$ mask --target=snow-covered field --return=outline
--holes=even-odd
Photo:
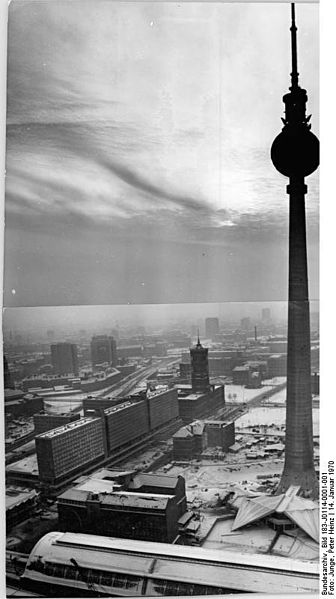
[[[231,403],[244,403],[249,401],[259,395],[261,395],[265,392],[272,389],[273,385],[267,386],[262,386],[261,388],[253,389],[247,389],[246,387],[238,385],[225,385],[225,398],[226,402]]]
[[[285,420],[286,416],[285,411],[285,407],[272,407],[271,405],[268,407],[263,407],[253,408],[247,413],[238,419],[236,421],[236,427],[243,428],[243,427],[274,424],[278,426],[285,425]],[[319,409],[313,409],[313,428],[314,434],[319,434]]]

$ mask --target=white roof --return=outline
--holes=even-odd
[[[297,496],[293,494],[291,495],[287,493],[276,496],[263,496],[252,498],[244,498],[240,506],[231,530],[236,530],[246,525],[257,521],[275,512],[284,514],[291,520],[309,536],[318,543],[319,541],[319,508],[317,504],[312,501]]]
[[[284,557],[276,557],[269,555],[234,555],[229,551],[218,551],[206,549],[164,543],[152,542],[84,534],[80,533],[72,533],[52,532],[47,534],[40,540],[32,551],[38,554],[42,554],[35,551],[38,547],[43,550],[53,548],[62,547],[62,551],[67,545],[71,547],[85,547],[100,548],[102,553],[120,552],[125,553],[154,554],[158,557],[177,557],[182,556],[188,559],[202,560],[213,562],[250,565],[256,567],[271,568],[277,568],[293,572],[307,573],[319,571],[317,562],[304,562]]]
[[[276,588],[285,593],[317,591],[319,583],[318,574],[318,564],[311,562],[305,563],[290,559],[264,555],[241,555],[222,550],[216,551],[205,549],[158,543],[101,537],[90,535],[70,533],[53,532],[44,536],[36,545],[30,555],[29,562],[40,556],[43,560],[65,564],[74,558],[81,567],[104,569],[111,571],[151,578],[217,586],[251,592],[271,592]]]

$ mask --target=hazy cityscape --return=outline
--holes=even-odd
[[[333,462],[320,472],[320,347],[318,281],[318,50],[317,7],[309,5],[255,3],[168,3],[14,0],[9,7],[8,46],[8,84],[3,341],[6,540],[6,597],[192,596],[255,593],[318,596],[321,577],[323,595],[333,590]]]
[[[246,528],[232,536],[231,526],[243,497],[258,497],[276,490],[283,469],[286,384],[287,323],[283,305],[256,304],[214,305],[119,306],[6,309],[4,315],[6,446],[6,495],[8,578],[17,578],[29,553],[42,536],[55,530],[146,541],[155,554],[159,542],[231,552],[249,557],[273,555],[317,563],[318,539],[311,530],[297,527],[280,535],[269,522]],[[311,314],[311,373],[313,405],[314,458],[317,469],[319,461],[319,324],[318,305],[315,301]],[[89,576],[88,591],[99,591],[101,582]],[[193,357],[195,351],[205,351],[205,362],[199,366]],[[210,587],[211,592],[228,592],[220,575],[217,587]],[[193,585],[192,594],[206,592],[205,577],[202,585]],[[114,584],[123,589],[132,578],[128,575]],[[178,509],[156,504],[167,497]],[[95,497],[100,506],[91,515],[89,504]],[[105,511],[104,497],[109,497],[109,513]],[[175,581],[168,592],[180,592]],[[260,590],[266,581],[262,579],[253,589]],[[294,581],[300,590],[306,584],[298,579]],[[191,591],[180,581],[181,590],[186,594]],[[73,559],[80,564],[80,549]]]

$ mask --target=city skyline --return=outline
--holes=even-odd
[[[3,315],[3,329],[5,334],[12,330],[48,330],[56,327],[62,330],[72,330],[82,328],[92,330],[96,328],[109,330],[119,324],[123,326],[147,326],[151,327],[168,326],[172,323],[186,322],[191,324],[202,319],[204,327],[206,317],[216,317],[225,322],[235,324],[242,318],[250,317],[256,321],[262,320],[262,308],[271,308],[272,319],[281,321],[285,323],[287,316],[287,302],[250,302],[221,304],[172,304],[104,306],[66,306],[19,308],[5,308]],[[311,306],[311,313],[319,311],[319,303],[312,301]]]
[[[287,224],[288,202],[283,196],[283,178],[272,171],[268,148],[281,123],[281,96],[285,93],[290,65],[287,4],[143,4],[99,2],[99,11],[92,2],[40,3],[18,1],[9,6],[8,104],[4,305],[11,306],[85,304],[276,300],[285,300],[287,284]],[[318,6],[298,5],[301,32],[299,48],[300,78],[309,91],[309,110],[313,115],[314,130],[318,132]],[[310,194],[307,210],[311,299],[318,299],[318,176],[308,178]]]

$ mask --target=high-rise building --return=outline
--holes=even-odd
[[[14,385],[10,372],[8,365],[8,362],[6,357],[4,353],[3,358],[3,362],[4,382],[4,388],[7,389],[14,389]]]
[[[252,325],[251,324],[251,319],[249,317],[245,317],[241,319],[241,330],[242,328],[245,332],[246,331],[250,330]]]
[[[109,363],[113,366],[117,366],[117,348],[115,339],[111,336],[103,335],[97,335],[92,338],[91,343],[91,360],[93,365],[105,363]]]
[[[219,322],[218,318],[214,317],[210,317],[205,319],[205,334],[206,338],[208,338],[213,339],[219,332]]]
[[[262,311],[262,321],[265,322],[269,322],[271,319],[271,312],[270,308],[263,308]]]
[[[47,331],[46,335],[48,340],[51,342],[55,339],[55,334],[54,330],[50,330],[52,329],[48,330]]]
[[[78,376],[78,365],[77,346],[74,344],[66,342],[51,344],[51,358],[53,369],[56,374],[67,374],[71,373]]]
[[[291,486],[299,486],[302,493],[318,498],[318,484],[314,468],[312,415],[310,325],[307,264],[305,208],[305,196],[308,190],[304,179],[317,169],[319,162],[319,142],[310,129],[310,116],[306,116],[307,91],[300,87],[297,66],[297,48],[295,16],[295,5],[291,4],[292,16],[291,32],[292,46],[292,65],[290,93],[285,94],[283,98],[285,109],[284,127],[272,144],[271,155],[272,161],[276,169],[290,181],[286,189],[289,196],[289,269],[288,314],[287,377],[285,462],[280,483],[277,492],[284,493]]]
[[[102,418],[83,418],[39,435],[35,438],[39,478],[42,483],[52,484],[57,484],[65,480],[73,474],[80,471],[83,467],[99,462],[106,454],[104,439],[104,424]]]
[[[190,349],[191,363],[191,372],[192,392],[205,392],[210,389],[209,376],[208,353],[208,349],[203,347],[200,342],[198,337],[198,341],[195,347]]]

